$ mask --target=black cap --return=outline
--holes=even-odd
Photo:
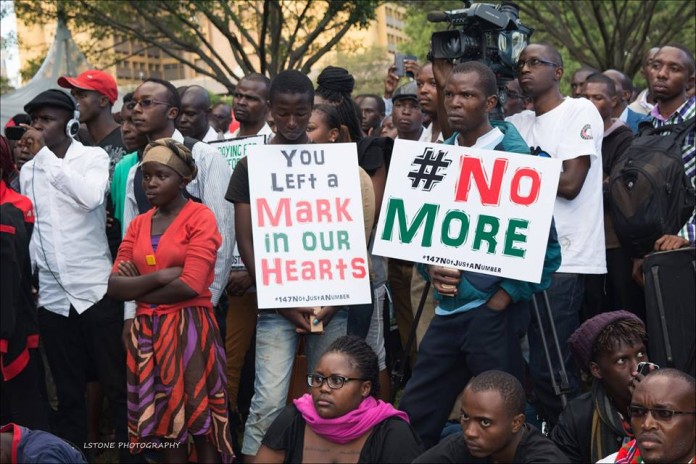
[[[69,95],[67,93],[57,89],[50,89],[41,93],[24,106],[24,111],[29,114],[38,109],[44,107],[51,107],[61,109],[73,113],[76,109],[76,105],[74,99]]]
[[[419,101],[418,96],[418,87],[415,81],[410,81],[405,84],[397,88],[394,92],[392,98],[392,102],[403,99],[411,99],[417,102]]]

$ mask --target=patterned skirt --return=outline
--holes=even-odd
[[[203,307],[189,307],[169,314],[136,317],[129,337],[127,354],[128,426],[132,453],[144,448],[143,444],[153,443],[156,450],[162,439],[179,442],[186,447],[190,436],[205,436],[222,454],[223,462],[230,462],[234,457],[228,418],[225,367],[225,355],[217,324],[211,310]]]

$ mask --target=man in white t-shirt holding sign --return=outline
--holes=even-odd
[[[535,154],[563,160],[563,170],[560,177],[554,215],[562,257],[561,266],[555,274],[548,292],[553,316],[570,381],[569,398],[579,393],[577,380],[567,347],[566,340],[578,326],[583,299],[585,275],[606,274],[603,218],[601,149],[603,129],[603,121],[598,111],[589,100],[563,97],[559,85],[564,71],[561,56],[552,46],[544,44],[532,44],[521,53],[517,68],[520,87],[534,102],[535,112],[522,112],[506,119],[514,125]],[[532,318],[529,334],[530,350],[530,368],[542,415],[554,426],[562,407],[560,400],[553,391],[536,319]],[[549,343],[553,344],[548,319],[542,323]]]

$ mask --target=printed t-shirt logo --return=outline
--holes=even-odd
[[[593,138],[592,130],[590,124],[586,124],[582,129],[580,133],[581,138],[585,140],[592,140]]]

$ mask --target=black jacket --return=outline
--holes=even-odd
[[[619,450],[623,443],[625,438],[631,438],[621,425],[621,419],[615,409],[609,401],[600,382],[595,381],[592,390],[572,400],[563,411],[556,426],[552,430],[550,437],[553,441],[565,454],[572,463],[592,463]]]

